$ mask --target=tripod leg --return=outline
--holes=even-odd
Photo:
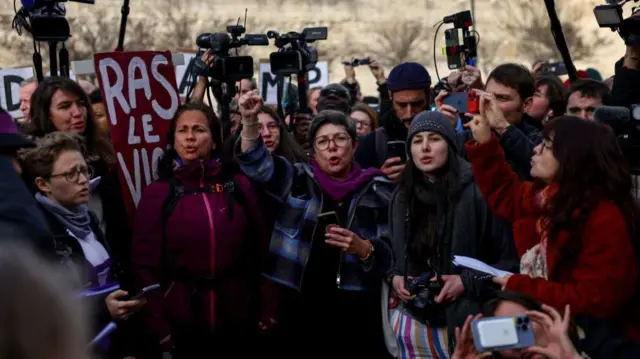
[[[64,43],[59,52],[60,72],[61,76],[69,78],[70,76],[70,72],[69,55],[68,51],[64,45]]]
[[[49,46],[50,68],[50,76],[58,76],[58,62],[57,43],[56,41],[52,41],[50,43],[49,41]]]

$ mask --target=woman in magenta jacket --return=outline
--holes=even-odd
[[[266,296],[258,295],[262,258],[268,244],[268,237],[254,190],[247,178],[237,174],[233,168],[218,159],[222,136],[220,123],[209,106],[199,103],[190,103],[181,106],[174,117],[167,137],[169,148],[157,167],[159,179],[146,189],[138,205],[133,238],[133,263],[136,285],[140,288],[158,283],[162,284],[164,290],[147,293],[148,306],[143,314],[147,329],[158,341],[164,353],[172,353],[174,357],[202,357],[214,355],[231,356],[247,350],[237,346],[249,342],[258,326],[258,299]]]

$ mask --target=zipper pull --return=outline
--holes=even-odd
[[[338,271],[338,273],[336,277],[336,284],[339,288],[341,284],[341,275]]]

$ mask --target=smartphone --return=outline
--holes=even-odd
[[[531,320],[525,315],[509,317],[491,317],[472,320],[472,332],[476,349],[480,353],[488,351],[499,351],[511,349],[522,349],[530,347],[535,344],[535,337],[533,331]]]
[[[469,93],[465,92],[455,92],[447,95],[444,99],[444,104],[454,107],[459,113],[464,115],[465,113],[469,112]]]
[[[127,299],[128,300],[135,300],[139,299],[145,295],[147,293],[151,291],[157,290],[161,288],[161,285],[159,284],[154,284],[143,288],[135,295]]]
[[[449,69],[453,70],[462,68],[463,61],[462,60],[462,52],[458,49],[459,43],[459,29],[455,28],[445,30],[445,40],[447,60]]]
[[[317,227],[323,229],[325,233],[333,226],[340,226],[340,222],[337,214],[335,211],[321,213],[317,217]]]
[[[389,141],[387,144],[387,158],[400,157],[403,163],[406,162],[407,158],[406,147],[406,143],[403,141]]]
[[[543,64],[542,68],[541,69],[541,73],[550,73],[559,76],[567,75],[568,74],[565,63],[561,61],[559,62],[547,63]]]
[[[568,74],[565,63],[563,62],[555,62],[550,64],[549,65],[549,71],[554,74],[558,76],[562,76]]]

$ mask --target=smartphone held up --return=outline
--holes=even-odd
[[[387,144],[387,158],[401,158],[401,163],[405,163],[407,159],[406,147],[406,143],[403,141],[388,141]]]
[[[510,317],[491,317],[474,319],[471,326],[475,348],[479,353],[488,352],[496,352],[513,349],[525,349],[535,345],[535,337],[531,321],[529,317],[525,315],[519,315]]]
[[[448,105],[456,109],[457,112],[461,114],[470,113],[479,113],[480,107],[480,98],[476,92],[471,91],[469,92],[456,92],[448,94],[444,99],[444,104]]]

